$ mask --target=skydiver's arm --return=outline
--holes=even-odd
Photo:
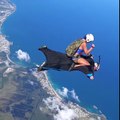
[[[85,42],[84,42],[81,47],[83,48],[81,49],[83,49],[85,54],[87,55],[91,54],[90,53],[93,49],[95,47],[93,43],[92,47],[89,49],[88,50]]]

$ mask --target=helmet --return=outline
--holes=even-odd
[[[94,36],[91,34],[87,34],[86,37],[86,41],[89,42],[94,41]]]

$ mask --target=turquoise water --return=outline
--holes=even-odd
[[[65,72],[49,71],[49,76],[55,86],[59,88],[66,87],[70,90],[74,89],[80,100],[82,105],[91,110],[91,106],[95,105],[107,116],[108,120],[118,120],[118,74],[118,67],[119,63],[118,56],[118,42],[119,44],[118,37],[118,0],[90,0],[92,1],[84,0],[43,0],[34,0],[36,1],[28,0],[11,0],[16,4],[17,8],[15,13],[8,18],[5,22],[2,28],[2,32],[8,36],[8,40],[12,41],[14,43],[11,49],[11,59],[16,62],[25,65],[27,64],[19,61],[16,57],[15,51],[19,49],[28,52],[31,57],[31,62],[26,65],[32,65],[35,63],[40,64],[45,59],[42,53],[37,50],[41,45],[46,45],[50,48],[59,51],[64,52],[67,45],[71,42],[77,38],[82,37],[87,33],[92,33],[95,37],[95,41],[94,43],[96,46],[93,52],[96,60],[100,54],[102,59],[101,62],[101,67],[100,71],[95,74],[95,80],[91,81],[87,79],[85,75],[79,72]]]

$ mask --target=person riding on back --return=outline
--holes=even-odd
[[[88,50],[87,45],[87,43],[94,41],[94,36],[91,34],[87,34],[82,40],[81,38],[82,42],[75,53],[72,57],[72,59],[75,63],[79,63],[73,67],[84,66],[89,66],[90,64],[90,63],[80,56],[83,54],[88,55],[90,55],[90,52],[94,49],[95,45],[93,43],[92,45]]]

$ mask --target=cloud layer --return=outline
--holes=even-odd
[[[23,60],[27,62],[30,61],[30,57],[28,53],[23,51],[20,49],[17,51],[16,50],[17,57],[19,60]]]
[[[55,98],[55,97],[48,97],[48,98],[43,100],[46,105],[52,112],[53,113],[55,114],[53,114],[54,120],[71,120],[79,118],[78,117],[78,116],[74,110],[74,109],[71,108],[63,103],[59,101],[60,100]]]
[[[63,87],[62,86],[62,90],[59,89],[57,90],[60,95],[64,97],[69,98],[69,97],[72,98],[78,102],[80,102],[80,101],[74,90],[69,91],[67,88]]]

